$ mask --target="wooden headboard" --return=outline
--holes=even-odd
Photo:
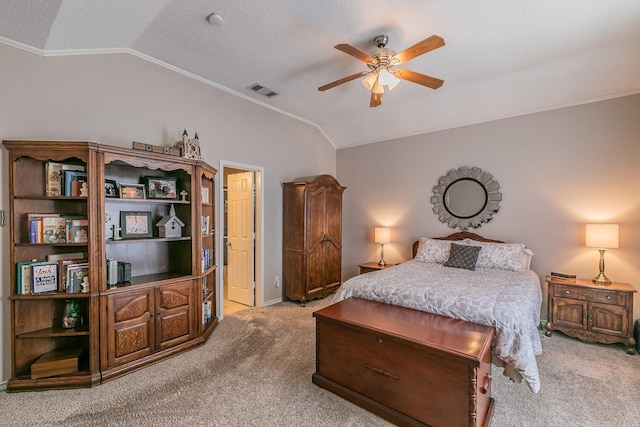
[[[477,234],[466,231],[461,231],[444,237],[437,237],[433,239],[442,240],[449,240],[456,241],[463,240],[468,238],[474,240],[483,242],[500,243],[504,243],[503,241],[490,239],[485,238]],[[412,253],[414,259],[418,250],[419,244],[419,240],[414,242],[412,248]]]

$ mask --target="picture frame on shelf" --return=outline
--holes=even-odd
[[[125,199],[146,199],[145,188],[145,184],[120,183],[119,186],[120,198]]]
[[[120,219],[121,235],[123,239],[147,238],[151,238],[153,231],[151,219],[151,211],[120,211]]]
[[[107,179],[105,179],[105,197],[110,198],[119,198],[119,191],[118,185],[115,180]]]
[[[176,200],[178,196],[178,179],[175,177],[160,177],[146,176],[143,177],[146,194],[149,199],[165,199]]]
[[[72,197],[87,197],[88,193],[87,174],[86,172],[69,170],[64,170],[64,195]]]

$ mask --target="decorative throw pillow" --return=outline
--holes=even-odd
[[[479,255],[477,263],[477,268],[487,268],[507,270],[522,272],[527,269],[523,263],[522,254],[526,248],[524,244],[520,243],[503,243],[481,242],[469,239],[465,243],[471,246],[481,247],[482,249]]]
[[[451,246],[449,257],[443,266],[461,268],[469,270],[475,270],[477,261],[482,248],[477,246],[468,246],[452,243]]]
[[[419,242],[419,247],[415,259],[422,262],[442,264],[448,259],[451,245],[451,241],[433,239],[422,237]]]

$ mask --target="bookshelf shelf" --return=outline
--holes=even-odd
[[[61,337],[85,336],[89,336],[89,328],[90,327],[86,326],[79,327],[70,329],[66,329],[59,327],[52,327],[30,332],[26,333],[18,334],[16,338],[31,339],[38,338]]]

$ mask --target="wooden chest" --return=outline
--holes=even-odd
[[[490,327],[396,306],[355,298],[350,298],[315,312],[316,322],[316,371],[312,379],[314,383],[398,425],[405,426],[490,426],[495,401],[491,397],[491,345],[495,331]]]

